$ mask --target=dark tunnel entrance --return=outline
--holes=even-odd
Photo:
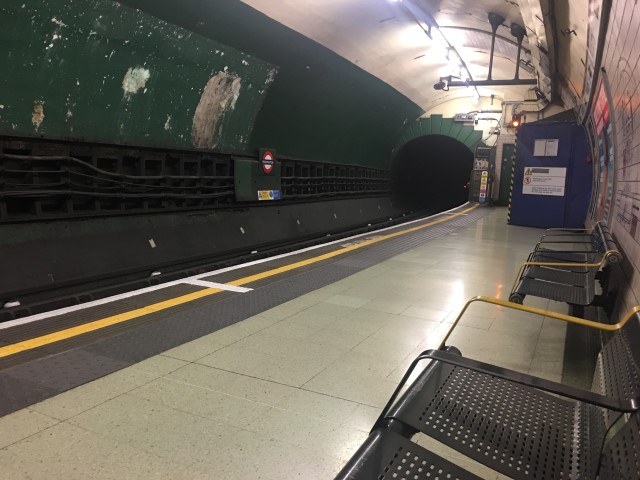
[[[473,164],[473,153],[466,145],[450,137],[442,135],[429,135],[417,138],[405,144],[397,154],[392,166],[392,174],[395,198],[405,207],[415,210],[425,210],[430,212],[446,210],[460,205],[468,200],[468,191],[466,187],[469,180]]]

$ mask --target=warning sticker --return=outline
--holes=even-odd
[[[524,171],[523,186],[523,194],[535,195],[558,196],[565,196],[566,168],[554,167],[525,167]]]
[[[258,194],[258,199],[259,201],[263,201],[280,200],[281,198],[281,192],[278,190],[263,190],[257,192]]]

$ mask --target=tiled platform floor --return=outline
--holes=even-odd
[[[475,225],[430,242],[369,269],[178,348],[0,419],[0,478],[5,479],[331,479],[363,441],[381,409],[413,357],[423,350],[438,345],[467,298],[481,294],[506,298],[518,266],[539,238],[540,230],[506,225],[506,210],[498,208]],[[472,307],[448,342],[460,348],[465,355],[559,381],[564,347],[565,325],[492,307]],[[426,444],[468,468],[476,468],[462,458],[425,439]],[[526,301],[532,305],[566,313],[566,306],[545,301]],[[481,467],[475,471],[485,478],[500,478],[496,473]]]

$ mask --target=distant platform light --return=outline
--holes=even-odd
[[[521,115],[513,115],[512,118],[511,123],[511,127],[516,128],[518,128],[521,124],[522,123],[521,119]]]
[[[21,305],[20,301],[14,300],[16,301],[10,301],[6,302],[3,304],[3,308],[12,308],[21,306]]]

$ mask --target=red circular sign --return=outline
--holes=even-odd
[[[274,163],[274,158],[272,152],[269,151],[265,151],[262,157],[262,168],[265,174],[269,174],[273,171]]]

